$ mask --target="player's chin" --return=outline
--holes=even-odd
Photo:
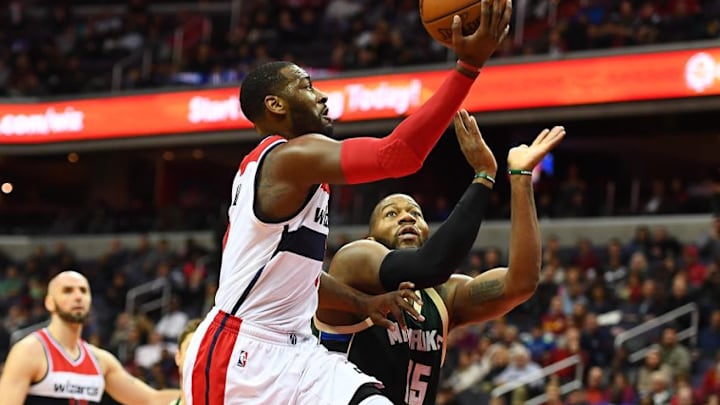
[[[418,248],[422,245],[418,238],[414,240],[398,240],[395,245],[399,249]]]

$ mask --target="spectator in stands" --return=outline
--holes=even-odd
[[[160,318],[155,327],[155,331],[161,335],[167,341],[175,341],[188,323],[189,318],[187,314],[181,310],[180,300],[177,295],[173,295],[170,300],[166,313]]]
[[[4,278],[0,280],[0,309],[6,310],[15,303],[19,301],[22,289],[26,282],[20,274],[19,269],[14,265],[10,265],[5,268]]]
[[[139,366],[147,370],[151,369],[153,365],[174,355],[177,349],[177,345],[173,342],[173,343],[164,342],[162,334],[152,330],[149,334],[147,343],[138,346],[135,351],[135,363]]]
[[[565,332],[565,331],[568,326],[569,321],[563,310],[563,304],[561,296],[553,296],[550,302],[547,313],[542,316],[541,320],[542,326],[544,331],[555,335],[559,335]]]
[[[483,367],[480,362],[476,361],[474,351],[469,349],[460,349],[458,356],[458,362],[451,375],[445,382],[446,386],[450,388],[457,401],[470,403],[479,401],[479,394],[472,389],[483,377],[488,370]]]
[[[669,234],[665,226],[657,226],[654,230],[652,240],[650,247],[650,256],[651,260],[661,260],[668,256],[679,257],[683,248],[676,238]]]
[[[628,380],[628,376],[624,373],[619,372],[614,374],[611,386],[607,389],[605,397],[609,403],[616,405],[633,405],[638,403],[638,398],[634,388],[630,384]]]
[[[637,378],[637,390],[641,398],[649,396],[652,390],[652,381],[651,377],[653,373],[660,372],[668,376],[672,375],[672,371],[668,365],[662,362],[659,346],[653,346],[646,352],[644,364],[639,368]]]
[[[628,254],[633,255],[637,252],[639,252],[645,255],[649,254],[651,245],[651,241],[649,229],[647,226],[642,225],[635,228],[635,234],[633,238],[626,248]]]
[[[701,328],[698,340],[698,348],[701,352],[701,356],[704,358],[714,358],[720,351],[720,309],[714,309],[710,315],[708,325]]]
[[[587,313],[581,334],[580,345],[582,350],[588,353],[589,357],[588,366],[597,366],[604,369],[610,365],[612,359],[611,355],[613,352],[613,337],[606,329],[599,326],[597,320],[597,315],[594,313]]]
[[[564,285],[559,288],[559,294],[562,299],[563,305],[563,311],[566,316],[571,316],[575,305],[580,304],[586,307],[589,301],[587,296],[585,294],[585,277],[580,268],[576,266],[568,268]]]
[[[680,375],[689,375],[690,371],[691,361],[690,353],[686,347],[678,343],[676,329],[673,327],[664,327],[661,340],[660,353],[662,363],[668,366],[671,371],[670,377],[674,377]]]
[[[547,384],[545,391],[546,399],[544,405],[564,405],[561,395],[559,384],[555,381],[551,381],[551,382]]]
[[[607,249],[607,255],[605,262],[599,270],[596,278],[601,277],[601,281],[604,281],[608,288],[615,290],[624,284],[628,276],[629,272],[625,264],[625,259],[623,256],[622,245],[619,239],[613,237],[608,244]]]
[[[602,282],[599,282],[592,285],[590,289],[590,298],[587,304],[588,311],[600,314],[609,312],[617,308],[617,306],[612,291],[606,288]]]
[[[587,274],[589,270],[597,271],[599,268],[600,262],[591,242],[588,238],[581,238],[578,242],[577,252],[574,261],[574,265],[578,266],[582,271],[583,274]]]
[[[693,288],[700,288],[705,280],[707,273],[706,265],[699,261],[699,249],[693,245],[688,245],[684,247],[683,256],[683,263],[687,273],[688,280]]]
[[[698,245],[700,249],[700,253],[703,258],[707,260],[720,260],[720,213],[715,213],[712,220],[711,226],[707,233],[700,238]]]
[[[547,357],[549,353],[555,346],[555,340],[552,334],[544,332],[542,327],[539,323],[532,326],[529,338],[524,342],[530,352],[532,361],[541,364],[547,364]]]
[[[528,390],[524,399],[528,399],[540,393],[545,385],[545,381],[541,374],[542,368],[536,363],[531,361],[530,354],[526,348],[522,347],[516,347],[510,350],[510,363],[507,368],[494,378],[493,383],[498,386],[512,381],[522,380],[526,380],[530,381],[527,385]]]
[[[704,372],[699,390],[702,397],[706,399],[710,398],[712,396],[716,396],[720,395],[720,355],[716,355],[713,364]]]
[[[591,367],[587,375],[586,390],[586,400],[588,405],[608,405],[606,398],[606,388],[604,379],[603,370],[601,367]]]
[[[547,358],[547,362],[542,366],[547,366],[551,364],[576,355],[580,356],[582,365],[589,364],[589,358],[588,353],[583,351],[580,344],[580,332],[576,327],[571,327],[566,330],[565,334],[557,339],[555,348],[551,350]],[[570,381],[575,377],[576,369],[577,365],[573,365],[558,371],[556,375],[562,383]]]
[[[664,372],[660,371],[656,371],[650,374],[650,391],[647,395],[651,402],[650,403],[654,405],[669,405],[672,394],[671,384],[670,386],[671,378]]]

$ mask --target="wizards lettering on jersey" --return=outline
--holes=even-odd
[[[328,208],[327,206],[323,209],[322,209],[318,207],[316,209],[314,218],[314,222],[324,226],[325,227],[329,227],[329,215]]]
[[[76,395],[81,395],[94,396],[98,395],[100,389],[99,387],[90,385],[86,386],[75,384],[68,381],[64,384],[60,383],[53,383],[54,392],[59,393],[71,394]]]
[[[399,343],[407,343],[410,350],[425,352],[429,352],[442,350],[443,336],[438,334],[438,330],[426,330],[409,328],[406,330],[402,330],[396,322],[394,322],[395,326],[394,331],[387,330],[390,345],[393,346]]]

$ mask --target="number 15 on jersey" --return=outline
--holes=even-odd
[[[409,360],[408,367],[405,398],[405,403],[408,405],[423,405],[427,390],[428,383],[420,378],[422,377],[428,377],[431,375],[432,371],[431,367],[420,363],[416,363],[412,360]]]

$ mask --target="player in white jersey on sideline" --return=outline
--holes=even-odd
[[[214,306],[198,328],[189,345],[183,368],[183,388],[188,405],[252,404],[265,405],[391,404],[380,392],[378,380],[364,374],[340,355],[328,353],[312,334],[310,322],[317,308],[367,314],[376,324],[393,327],[386,315],[392,311],[395,318],[402,320],[401,308],[419,317],[412,305],[418,296],[401,284],[400,291],[373,297],[346,286],[322,272],[328,229],[329,184],[358,184],[411,174],[419,169],[467,95],[479,72],[507,31],[512,6],[509,0],[483,0],[483,12],[476,30],[463,36],[459,16],[454,19],[452,47],[460,60],[436,93],[421,107],[384,138],[359,137],[340,142],[332,139],[332,123],[328,115],[327,96],[313,87],[309,75],[295,64],[284,62],[267,63],[252,71],[243,82],[240,97],[242,111],[264,138],[242,161],[232,186],[228,227],[224,240],[219,283]]]
[[[4,405],[74,405],[100,402],[104,392],[120,403],[131,405],[150,404],[164,405],[181,394],[178,389],[155,390],[128,373],[117,359],[110,353],[88,343],[81,338],[82,327],[89,314],[91,302],[90,288],[87,279],[80,273],[73,271],[63,271],[49,282],[45,305],[52,317],[49,325],[17,342],[10,351],[0,380],[0,402]]]

